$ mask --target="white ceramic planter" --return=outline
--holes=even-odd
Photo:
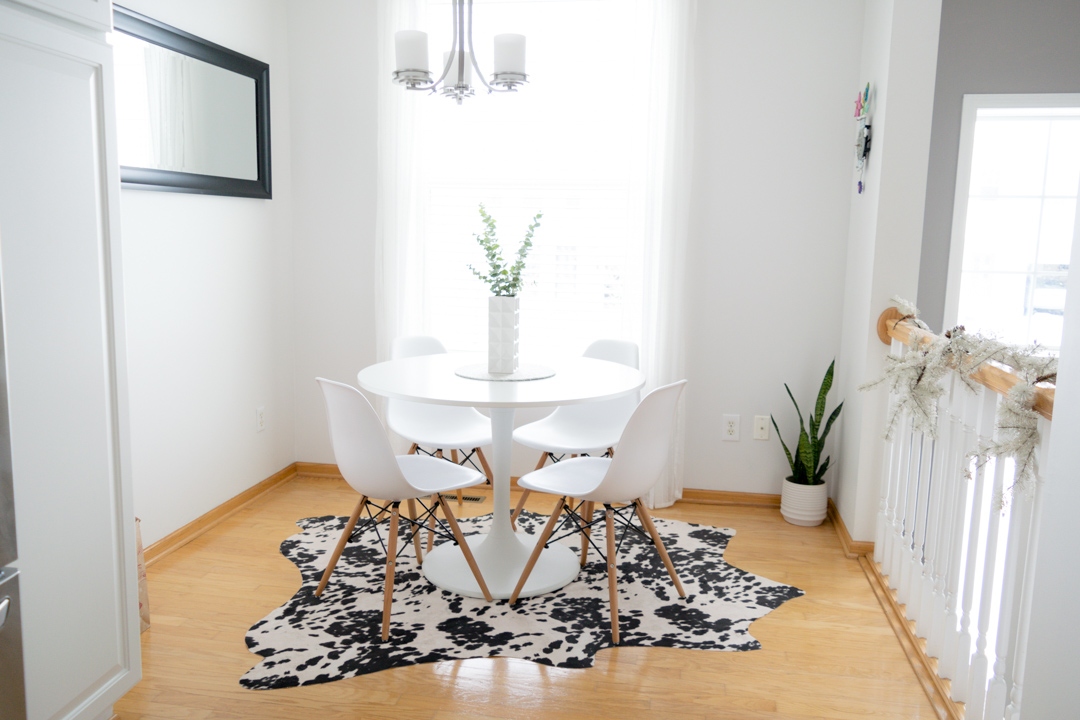
[[[519,364],[518,346],[519,326],[519,298],[515,296],[490,296],[489,301],[489,344],[488,373],[509,374],[517,371]]]
[[[781,513],[785,520],[792,524],[802,526],[816,526],[822,523],[826,516],[828,497],[826,484],[810,485],[798,484],[785,479],[783,483],[781,499]]]

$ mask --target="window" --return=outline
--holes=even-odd
[[[1077,223],[1077,197],[1080,190],[1080,95],[1054,96],[965,96],[946,321],[954,320],[971,331],[997,335],[1001,340],[1021,344],[1036,342],[1053,350],[1061,345],[1066,280]]]
[[[516,31],[527,35],[527,69],[532,81],[515,94],[486,94],[482,87],[460,106],[442,97],[419,97],[416,106],[416,159],[424,266],[421,332],[439,336],[451,351],[485,351],[487,287],[468,270],[469,263],[484,271],[484,255],[474,237],[484,229],[477,209],[481,202],[495,218],[504,257],[513,256],[534,213],[544,212],[526,268],[527,284],[521,295],[521,359],[580,353],[594,338],[611,337],[641,342],[641,203],[635,199],[640,190],[644,117],[632,72],[626,70],[635,32],[636,15],[617,0],[555,1],[477,3],[474,13],[474,43],[480,68],[490,73],[493,34]],[[430,0],[426,13],[433,67],[450,44],[450,3]],[[588,77],[588,69],[616,67],[620,72],[606,73],[602,81]]]

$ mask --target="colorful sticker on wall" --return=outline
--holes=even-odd
[[[859,195],[865,190],[864,174],[870,152],[871,140],[870,95],[870,83],[868,82],[863,90],[858,93],[855,103],[855,119],[858,124],[855,147],[855,165],[860,174],[857,186]]]

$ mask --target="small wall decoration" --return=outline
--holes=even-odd
[[[870,91],[870,83],[868,82],[863,90],[858,93],[855,103],[855,119],[858,124],[855,146],[855,168],[861,172],[858,183],[858,193],[862,194],[865,189],[864,174],[871,146],[871,120],[869,111]]]

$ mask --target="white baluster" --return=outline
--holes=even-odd
[[[1030,625],[1030,613],[1033,596],[1034,582],[1043,496],[1041,482],[1036,484],[1032,507],[1024,566],[1022,598],[1018,611],[1019,629],[1014,653],[1015,657],[1011,674],[1012,682],[1010,701],[1005,713],[1006,720],[1021,720],[1021,703],[1027,652],[1027,644]],[[1050,429],[1050,422],[1040,418],[1039,425],[1041,440],[1038,452],[1038,459],[1044,462],[1048,456]]]
[[[1005,461],[991,461],[995,467],[992,489],[984,499],[984,509],[988,517],[988,530],[985,540],[985,552],[983,566],[982,588],[979,598],[979,619],[975,653],[972,659],[970,700],[966,708],[965,717],[975,720],[983,720],[991,659],[988,643],[993,606],[997,588],[997,559],[1002,512],[998,504],[1004,485]],[[990,434],[984,430],[984,435]]]
[[[959,600],[960,582],[964,569],[964,531],[967,527],[971,504],[972,482],[966,475],[967,453],[974,448],[976,440],[975,427],[982,398],[976,393],[967,391],[965,386],[962,395],[961,415],[953,425],[958,439],[953,446],[953,468],[950,472],[956,483],[954,490],[949,565],[946,581],[945,603],[946,611],[944,647],[940,656],[939,673],[943,678],[956,678],[960,641]],[[970,653],[970,643],[965,650],[965,654]]]
[[[883,469],[879,503],[879,511],[875,531],[874,562],[882,564],[883,573],[885,571],[885,548],[889,541],[890,514],[889,501],[893,494],[893,489],[898,480],[900,443],[895,429],[891,440],[886,441],[886,451]],[[896,397],[890,393],[888,400],[888,413],[887,417],[891,417],[897,403]],[[894,345],[899,345],[898,341],[893,340]]]
[[[906,617],[916,621],[917,628],[923,627],[921,634],[925,635],[925,623],[920,621],[920,617],[924,615],[922,604],[922,590],[925,562],[927,523],[930,489],[932,485],[931,468],[933,458],[934,440],[923,434],[921,445],[917,492],[915,498],[914,520],[911,533],[911,553],[908,561],[910,566],[908,579],[908,604],[906,608]]]
[[[1004,570],[1001,586],[1001,600],[997,626],[997,634],[992,678],[987,692],[986,717],[1000,720],[1004,717],[1008,694],[1009,672],[1013,664],[1010,655],[1019,625],[1016,614],[1021,604],[1020,595],[1023,589],[1022,576],[1019,565],[1019,559],[1026,555],[1031,502],[1018,491],[1011,498]]]
[[[904,537],[904,520],[906,501],[911,483],[912,452],[914,436],[911,427],[910,417],[906,416],[902,420],[900,440],[899,467],[897,478],[895,499],[893,504],[890,552],[888,557],[889,565],[888,575],[890,586],[899,592],[903,553]]]
[[[956,425],[955,406],[962,401],[955,373],[951,373],[946,399],[939,411],[940,423],[938,440],[935,446],[935,465],[933,471],[935,485],[931,509],[935,519],[931,526],[934,538],[931,547],[931,574],[928,579],[929,595],[923,602],[928,615],[927,656],[941,658],[943,647],[944,626],[946,615],[945,606],[944,579],[949,559],[954,492],[958,482],[955,472],[954,438]]]
[[[987,468],[983,465],[976,468],[974,485],[970,501],[970,524],[965,562],[965,578],[962,602],[961,628],[957,654],[957,668],[951,687],[952,699],[967,703],[970,697],[972,670],[972,627],[973,619],[971,615],[976,584],[976,574],[981,534],[980,530],[984,512],[982,500],[985,494]],[[978,437],[981,428],[991,427],[996,409],[996,394],[986,389],[979,389],[980,409],[975,433]],[[978,716],[968,712],[968,720],[978,720]],[[990,424],[986,423],[988,415]]]

